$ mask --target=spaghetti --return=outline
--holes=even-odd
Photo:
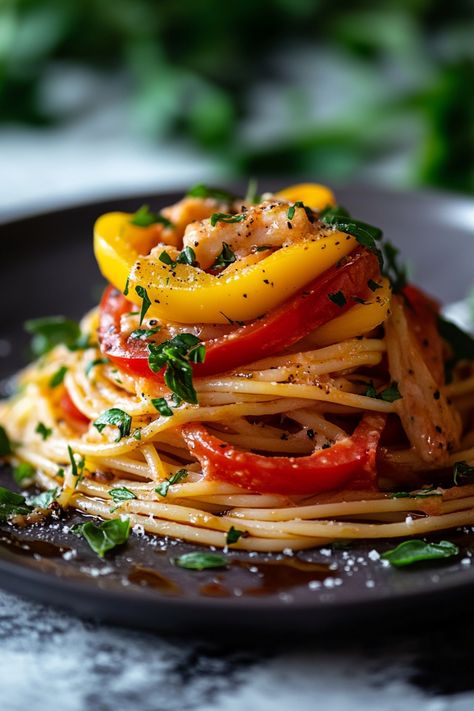
[[[143,208],[132,216],[119,213],[104,216],[97,222],[94,245],[99,266],[110,283],[99,306],[82,319],[79,339],[64,338],[19,375],[19,392],[1,406],[0,419],[14,445],[12,464],[28,463],[35,485],[52,493],[51,503],[103,519],[124,518],[147,532],[210,546],[262,551],[311,548],[339,539],[399,538],[474,524],[474,485],[468,482],[474,459],[474,362],[440,334],[438,307],[427,295],[405,282],[391,247],[385,249],[385,266],[381,268],[380,231],[348,216],[324,187],[304,185],[266,196],[257,204],[202,187],[159,214]]]

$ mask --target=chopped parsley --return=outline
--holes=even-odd
[[[31,483],[35,476],[35,469],[30,463],[26,462],[20,462],[19,465],[14,468],[13,473],[13,478],[16,484],[20,486],[27,486]]]
[[[213,228],[218,222],[231,223],[237,223],[242,221],[246,218],[246,214],[242,213],[233,215],[228,213],[213,213],[210,218],[210,223]]]
[[[51,435],[53,431],[52,428],[48,428],[44,423],[40,422],[39,421],[35,429],[35,432],[40,435],[44,442]]]
[[[2,457],[7,456],[12,453],[12,448],[10,440],[3,426],[0,425],[0,456]]]
[[[474,466],[470,465],[465,460],[455,462],[453,469],[453,474],[454,484],[457,486],[474,482]]]
[[[129,519],[116,518],[97,524],[90,522],[75,525],[70,529],[74,534],[85,539],[90,547],[99,557],[103,557],[108,552],[118,546],[125,544],[128,540],[130,532],[130,523]]]
[[[382,560],[387,560],[390,564],[396,567],[404,567],[419,562],[449,558],[459,554],[459,548],[454,544],[448,541],[441,541],[438,543],[427,542],[419,539],[413,539],[402,542],[395,548],[388,551],[381,556]]]
[[[219,188],[209,186],[199,183],[189,189],[186,194],[189,197],[210,198],[222,202],[232,202],[235,198],[235,196],[229,192]]]
[[[328,298],[334,303],[341,308],[346,305],[347,301],[345,296],[343,292],[340,290],[336,292],[328,294]]]
[[[75,487],[76,489],[82,479],[85,465],[85,461],[83,457],[80,457],[79,463],[76,460],[72,449],[69,444],[67,447],[70,461],[72,474],[76,479]]]
[[[314,221],[313,211],[301,201],[297,201],[292,205],[288,207],[287,213],[287,217],[289,221],[293,220],[295,214],[296,208],[303,208],[310,222]]]
[[[184,480],[188,476],[189,472],[185,469],[180,469],[163,481],[155,488],[155,492],[159,494],[160,496],[165,497],[167,496],[170,486],[178,483]]]
[[[68,370],[68,366],[61,366],[52,376],[49,382],[49,387],[54,388],[62,384],[64,380],[65,375]]]
[[[119,429],[119,434],[115,441],[118,442],[124,437],[130,435],[132,417],[119,408],[110,408],[102,413],[93,423],[94,427],[101,433],[106,426],[115,426]]]
[[[159,212],[153,212],[150,210],[148,205],[143,205],[133,214],[130,220],[130,223],[136,226],[143,227],[148,227],[154,224],[161,224],[165,227],[170,228],[174,227],[172,222]]]
[[[173,411],[169,406],[164,396],[159,398],[152,398],[151,403],[160,414],[165,417],[170,417],[173,415]]]
[[[136,499],[137,497],[133,492],[126,487],[117,487],[109,490],[109,494],[114,502],[117,506],[110,510],[113,512],[123,503],[130,500]]]
[[[393,402],[397,400],[402,398],[398,388],[398,383],[394,381],[386,388],[380,392],[377,392],[372,381],[368,386],[364,394],[367,397],[378,399],[388,402]]]
[[[226,242],[223,242],[222,246],[222,250],[216,259],[211,268],[214,269],[223,269],[236,261],[236,257],[235,254]]]
[[[142,300],[139,323],[141,325],[146,314],[148,310],[151,305],[151,302],[148,296],[146,289],[140,285],[137,285],[135,288],[136,293]]]
[[[62,316],[53,316],[30,320],[26,321],[24,325],[26,331],[32,335],[31,348],[34,355],[39,357],[47,353],[59,344],[63,344],[72,349],[76,349],[81,337],[81,331],[78,323]]]
[[[229,545],[236,543],[240,538],[248,536],[248,533],[245,531],[237,529],[232,525],[231,528],[227,531],[226,538],[226,544]]]
[[[443,496],[442,492],[437,491],[433,486],[424,486],[421,490],[413,492],[408,492],[402,491],[398,492],[390,493],[390,498],[396,499],[399,498],[408,498],[412,499],[427,498],[435,496]]]
[[[173,260],[168,253],[164,250],[159,256],[159,260],[170,267],[175,268],[179,264],[186,264],[190,266],[197,266],[197,262],[196,257],[194,250],[190,247],[186,246],[179,254],[176,260]]]
[[[377,257],[381,267],[383,263],[383,255],[375,242],[383,237],[382,229],[376,227],[352,218],[346,209],[341,206],[334,206],[323,210],[319,213],[319,217],[322,222],[339,230],[347,234],[354,236],[358,243],[372,251]]]
[[[227,567],[228,562],[225,556],[216,553],[196,551],[182,555],[172,561],[176,565],[185,569],[203,571],[202,570]]]
[[[173,393],[182,400],[197,405],[197,397],[192,380],[192,368],[191,363],[203,363],[205,358],[205,347],[197,337],[189,333],[184,333],[176,336],[171,339],[160,344],[148,343],[149,357],[148,361],[150,369],[154,372],[158,372],[161,368],[165,366],[164,379],[165,383]]]
[[[149,329],[139,328],[131,332],[130,338],[146,340],[160,331],[160,326]]]
[[[0,522],[7,522],[12,516],[19,515],[25,515],[29,514],[31,510],[23,496],[4,487],[0,487]]]

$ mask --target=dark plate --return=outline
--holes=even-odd
[[[470,535],[453,532],[444,536],[459,542],[462,552],[458,558],[445,564],[400,571],[383,566],[375,554],[391,546],[381,542],[361,543],[346,549],[304,552],[293,556],[229,554],[230,564],[228,570],[193,572],[174,567],[172,559],[193,546],[133,535],[125,548],[103,562],[66,529],[79,518],[75,513],[50,522],[48,526],[17,530],[5,525],[0,531],[0,584],[6,589],[63,606],[82,615],[96,616],[109,621],[149,628],[187,632],[204,628],[258,628],[308,631],[336,621],[346,623],[394,611],[418,603],[439,605],[439,598],[472,594],[474,570],[470,560],[474,545]],[[61,313],[77,318],[97,302],[102,284],[91,250],[91,229],[95,218],[105,211],[118,209],[133,210],[146,201],[156,208],[177,200],[177,195],[165,194],[91,204],[26,218],[0,226],[2,249],[1,275],[4,297],[1,319],[0,378],[5,379],[25,363],[28,341],[20,326],[26,318]],[[471,283],[474,258],[474,201],[441,194],[388,192],[371,188],[349,187],[338,191],[339,200],[361,218],[383,227],[388,238],[395,242],[415,267],[416,280],[447,303],[463,298]],[[0,473],[0,484],[12,486],[7,466]]]

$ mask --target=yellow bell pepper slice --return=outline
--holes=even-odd
[[[364,304],[357,304],[347,311],[321,327],[308,336],[305,340],[305,345],[322,347],[336,343],[368,333],[386,320],[390,312],[391,290],[389,281],[383,277],[381,281],[382,287],[374,292],[371,298]]]
[[[300,201],[312,209],[319,211],[336,204],[336,200],[332,191],[327,187],[323,185],[310,183],[300,183],[286,188],[276,193],[276,196],[292,202]]]

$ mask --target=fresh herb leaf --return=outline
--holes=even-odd
[[[394,381],[385,389],[378,393],[374,386],[372,382],[369,384],[364,394],[367,397],[378,399],[388,402],[393,402],[397,400],[402,398],[398,388],[398,383]]]
[[[197,266],[196,256],[194,251],[190,246],[186,246],[179,254],[176,260],[173,260],[169,254],[164,250],[159,256],[159,260],[170,267],[175,268],[177,264],[186,264],[190,266]]]
[[[30,513],[31,509],[27,504],[23,496],[6,488],[0,486],[0,521],[3,522],[8,521],[12,516],[19,515],[26,515]]]
[[[40,435],[43,440],[43,441],[47,439],[51,435],[53,431],[52,429],[45,426],[43,422],[39,422],[35,428],[35,432]]]
[[[77,342],[81,335],[80,326],[74,321],[61,316],[54,316],[25,321],[24,327],[26,331],[33,335],[31,346],[33,354],[37,357],[44,355],[56,346],[60,344],[64,344],[68,347],[74,346]]]
[[[345,296],[343,292],[340,290],[336,292],[328,294],[328,298],[334,303],[341,308],[345,305],[346,305],[347,301]]]
[[[148,205],[143,205],[133,214],[130,220],[130,223],[136,226],[143,227],[148,227],[154,224],[161,224],[168,228],[174,227],[172,222],[159,212],[157,213],[150,210]]]
[[[197,197],[205,199],[208,198],[214,199],[221,202],[231,202],[236,198],[231,193],[222,189],[208,186],[200,183],[194,186],[187,191],[186,195],[190,197]]]
[[[472,483],[474,480],[474,467],[467,463],[465,460],[454,462],[453,473],[454,483],[456,486],[460,486],[464,483],[465,484]]]
[[[369,279],[367,283],[368,286],[370,290],[374,292],[375,291],[378,289],[382,288],[382,285],[371,279]]]
[[[63,383],[65,375],[68,370],[68,366],[61,366],[52,376],[49,382],[49,386],[53,389]]]
[[[0,457],[9,456],[12,452],[12,448],[10,440],[3,426],[0,425]]]
[[[72,448],[68,445],[67,449],[68,449],[69,458],[71,463],[71,468],[73,476],[78,478],[77,479],[75,486],[76,488],[82,478],[85,464],[85,461],[83,457],[81,457],[79,463],[76,462]]]
[[[210,218],[210,223],[213,228],[218,222],[231,223],[237,223],[243,221],[246,217],[245,213],[236,214],[234,215],[226,213],[213,213]]]
[[[146,289],[140,285],[137,285],[135,288],[136,293],[142,300],[139,323],[141,325],[146,314],[148,310],[151,305],[151,302],[148,296]]]
[[[399,249],[393,246],[390,242],[386,242],[383,246],[383,250],[385,258],[385,265],[384,272],[391,282],[392,290],[395,293],[400,293],[407,284],[407,269],[405,265],[401,265],[398,261]]]
[[[408,498],[412,499],[427,498],[435,496],[440,496],[444,495],[440,492],[435,490],[436,489],[432,486],[426,487],[418,491],[412,492],[403,492],[405,491],[390,493],[390,498],[396,499],[399,498]]]
[[[130,276],[127,277],[127,278],[123,292],[124,295],[127,296],[129,292],[129,288]]]
[[[186,469],[180,469],[163,481],[155,488],[155,492],[159,494],[160,496],[165,497],[167,496],[170,486],[179,483],[187,477],[189,473]]]
[[[89,375],[91,371],[95,366],[108,364],[110,363],[110,359],[106,357],[99,357],[89,362],[86,367],[85,370],[86,375]]]
[[[191,363],[200,363],[204,361],[205,355],[205,347],[197,337],[187,332],[176,336],[171,339],[160,344],[148,343],[149,357],[148,361],[150,369],[154,372],[158,372],[165,365],[164,381],[171,391],[182,400],[197,405],[197,397],[192,380],[192,368]]]
[[[119,504],[126,501],[138,498],[133,492],[126,487],[117,487],[109,490],[109,494],[114,502],[117,504]]]
[[[381,239],[383,234],[381,229],[363,222],[351,218],[346,210],[340,206],[335,206],[327,209],[320,212],[319,217],[322,222],[339,230],[347,234],[354,236],[358,243],[367,248],[377,256],[381,267],[383,263],[383,256],[375,241]]]
[[[125,544],[128,540],[130,532],[130,522],[128,518],[124,519],[117,518],[105,521],[97,525],[91,522],[76,525],[70,529],[74,534],[84,538],[95,553],[102,557],[109,551],[120,545]]]
[[[39,494],[28,499],[28,503],[32,508],[47,509],[54,502],[58,494],[58,487],[52,489],[44,491]]]
[[[133,438],[137,440],[141,440],[141,430],[142,429],[138,428],[134,431],[133,436]]]
[[[152,398],[151,401],[152,404],[155,408],[162,416],[169,417],[173,416],[173,411],[169,406],[165,398],[161,397],[162,398]]]
[[[388,561],[392,565],[398,567],[404,567],[419,562],[439,559],[443,559],[458,555],[459,551],[458,547],[454,544],[448,541],[441,541],[437,543],[426,542],[419,539],[412,539],[401,543],[397,547],[382,554],[381,558]]]
[[[247,190],[244,201],[253,204],[258,204],[261,200],[261,195],[257,193],[258,184],[257,180],[253,178],[249,179]]]
[[[140,338],[143,340],[147,339],[159,332],[160,328],[159,326],[154,328],[148,329],[142,329],[144,328],[136,329],[130,333],[130,338],[136,339]]]
[[[14,468],[13,473],[13,478],[16,483],[20,486],[26,486],[34,479],[35,475],[35,469],[30,463],[26,462],[20,462],[18,466]]]
[[[206,552],[197,551],[182,555],[174,560],[174,564],[185,569],[202,571],[202,570],[227,567],[228,562],[225,556],[219,554]]]
[[[110,408],[102,413],[93,423],[94,427],[100,432],[108,425],[118,427],[119,435],[115,441],[118,442],[124,437],[130,435],[132,417],[119,408]]]
[[[222,250],[216,259],[211,268],[214,269],[221,269],[225,268],[231,264],[236,261],[236,257],[234,253],[226,242],[223,242],[222,246]]]
[[[314,215],[312,210],[301,201],[297,201],[287,209],[287,217],[289,221],[293,220],[295,214],[296,208],[303,208],[309,221],[312,222],[314,221]]]
[[[232,527],[227,531],[226,540],[226,544],[229,545],[236,543],[240,538],[248,536],[248,532],[234,528],[234,526],[230,526]]]

